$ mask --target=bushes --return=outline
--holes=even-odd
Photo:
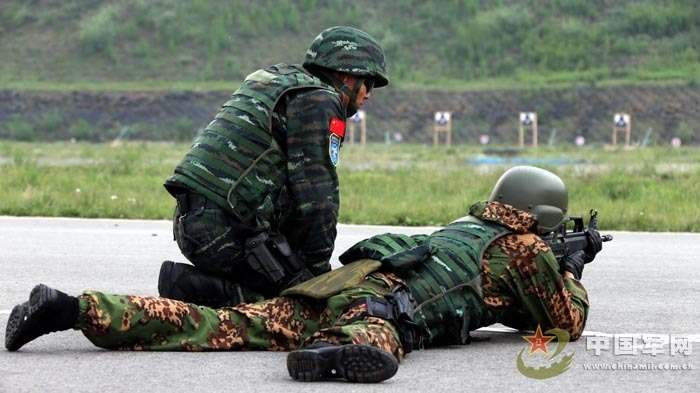
[[[10,139],[19,141],[58,140],[62,139],[61,134],[65,125],[64,118],[60,112],[53,111],[39,114],[33,119],[28,119],[18,116],[12,116],[6,121],[0,124],[0,138]]]
[[[14,3],[16,4],[8,4],[0,8],[0,32],[6,29],[9,30],[17,28],[33,20],[34,20],[30,7],[25,4]]]
[[[100,136],[99,130],[96,126],[92,125],[83,119],[79,119],[69,126],[68,133],[69,138],[72,138],[78,141],[82,141],[101,142],[105,140],[104,135]]]
[[[401,82],[432,84],[439,81],[503,78],[517,79],[519,75],[547,76],[556,73],[610,69],[623,77],[654,68],[680,68],[698,61],[700,34],[700,8],[695,0],[670,0],[659,2],[648,0],[554,0],[502,1],[490,2],[475,0],[379,2],[362,0],[352,2],[333,0],[239,0],[227,2],[208,0],[68,0],[51,7],[29,7],[17,0],[7,0],[0,8],[0,30],[21,33],[3,35],[19,41],[14,47],[26,47],[27,59],[9,56],[12,45],[0,46],[0,57],[18,63],[13,69],[22,70],[38,60],[47,63],[56,58],[53,50],[74,51],[61,54],[65,63],[40,65],[38,79],[54,80],[58,74],[77,81],[89,76],[101,80],[237,80],[257,66],[271,62],[300,60],[308,44],[319,31],[332,25],[349,24],[369,31],[385,45],[390,73]],[[36,34],[54,38],[33,40]],[[598,74],[604,79],[616,74]],[[21,73],[4,72],[11,77]],[[52,39],[59,45],[49,46]]]
[[[32,141],[37,140],[38,135],[35,134],[33,125],[29,122],[17,116],[13,116],[7,121],[1,124],[0,125],[0,138],[21,141]]]
[[[658,38],[675,35],[688,30],[692,24],[691,15],[685,7],[674,3],[661,5],[652,3],[630,3],[624,9],[624,13],[621,19],[620,24],[621,28],[628,33],[634,35],[643,34]]]
[[[528,31],[533,28],[535,22],[533,16],[527,8],[516,6],[498,8],[480,13],[470,22],[459,25],[456,34],[456,38],[448,48],[448,59],[455,64],[459,64],[463,67],[457,67],[462,73],[463,77],[473,78],[512,74],[519,65],[522,57],[522,45]],[[489,54],[501,53],[501,56],[493,56]]]
[[[118,37],[118,23],[117,19],[119,12],[119,6],[115,4],[110,4],[103,7],[95,14],[86,18],[80,23],[78,36],[81,47],[86,55],[103,55],[109,58],[113,57],[114,48]]]

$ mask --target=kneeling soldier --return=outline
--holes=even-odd
[[[378,382],[392,377],[397,371],[398,361],[413,349],[433,346],[469,343],[469,331],[498,322],[520,329],[532,329],[538,324],[547,329],[556,327],[567,331],[573,340],[583,332],[589,305],[586,292],[580,282],[584,262],[592,260],[602,247],[599,234],[589,230],[589,247],[564,259],[560,266],[547,244],[540,236],[555,230],[566,218],[568,198],[563,181],[552,173],[535,167],[516,167],[505,173],[497,183],[488,202],[474,203],[468,215],[429,235],[411,236],[384,234],[359,242],[340,257],[345,266],[285,290],[282,296],[263,301],[215,309],[163,298],[113,295],[92,291],[73,297],[42,285],[33,288],[28,301],[15,307],[8,321],[5,346],[12,352],[41,335],[57,330],[80,329],[91,342],[102,348],[130,350],[228,350],[251,349],[290,351],[287,361],[289,374],[296,380],[311,381],[341,378],[355,382]]]
[[[192,265],[167,261],[162,264],[158,282],[159,296],[212,307],[222,307],[274,297],[284,289],[331,270],[330,261],[334,246],[339,205],[339,186],[336,168],[345,131],[345,121],[367,102],[374,89],[388,85],[383,50],[377,41],[365,32],[345,25],[323,30],[310,45],[302,65],[277,64],[257,71],[248,76],[207,127],[194,141],[192,147],[164,185],[177,201],[173,223],[173,235],[182,252]]]

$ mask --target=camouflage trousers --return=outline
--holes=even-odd
[[[393,354],[400,360],[404,354],[397,330],[390,321],[367,315],[366,297],[382,297],[400,284],[391,274],[374,272],[358,285],[345,290],[324,300],[319,300],[303,297],[279,297],[258,302],[214,309],[164,298],[115,295],[89,291],[80,296],[80,316],[76,327],[96,346],[110,349],[133,350],[189,351],[230,350],[252,349],[256,350],[289,351],[317,342],[326,342],[336,344],[362,344],[375,346]]]
[[[244,247],[246,238],[253,234],[252,229],[246,227],[235,219],[232,215],[224,211],[214,203],[195,193],[189,192],[178,195],[173,220],[173,236],[183,254],[195,266],[204,272],[215,275],[234,279],[243,274],[250,272],[240,270],[246,268],[244,261]],[[243,281],[250,281],[245,276]]]

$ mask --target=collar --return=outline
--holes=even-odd
[[[537,223],[535,217],[530,213],[517,209],[510,205],[495,201],[491,202],[482,201],[476,203],[470,207],[469,214],[483,220],[495,222],[504,226],[517,233],[521,233],[534,232]]]

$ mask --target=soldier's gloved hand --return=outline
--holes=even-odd
[[[584,251],[580,250],[566,256],[563,261],[563,270],[566,271],[571,272],[577,280],[581,280],[583,270],[584,268],[586,255]]]
[[[602,239],[600,233],[596,230],[591,230],[587,229],[585,232],[587,237],[588,245],[584,251],[585,253],[585,262],[588,263],[594,260],[596,254],[602,250]]]

